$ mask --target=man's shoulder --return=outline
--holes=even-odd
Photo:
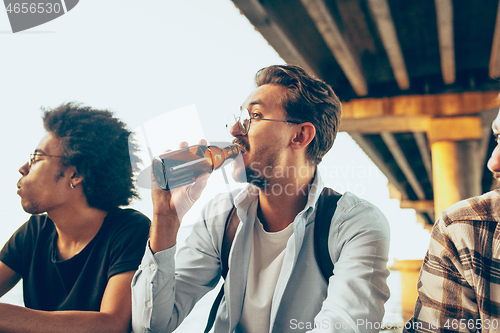
[[[121,249],[122,245],[126,244],[127,247],[136,247],[143,252],[147,240],[149,236],[150,224],[149,218],[142,213],[134,209],[128,208],[120,208],[109,211],[98,234],[95,238],[96,240],[93,244],[98,244],[104,249],[110,246],[117,246]]]
[[[139,211],[131,208],[118,208],[110,211],[108,213],[101,228],[101,234],[108,234],[105,238],[112,235],[115,237],[122,237],[118,235],[135,234],[139,237],[139,235],[149,235],[150,223],[151,225],[150,219],[145,215]]]
[[[131,208],[118,208],[114,210],[109,212],[108,213],[110,219],[115,220],[119,220],[123,224],[145,224],[150,225],[150,219],[146,215],[139,211],[135,209]]]
[[[389,225],[386,217],[379,208],[367,200],[360,198],[354,194],[346,191],[339,200],[337,206],[337,210],[335,213],[333,223],[335,223],[345,227],[349,226],[353,228],[359,228],[367,230],[378,230],[384,233],[389,233]]]
[[[500,222],[500,190],[493,190],[482,195],[470,198],[460,201],[443,211],[441,219],[446,226],[456,223],[470,221],[485,221]]]
[[[361,214],[369,212],[370,213],[380,214],[383,216],[379,208],[370,202],[366,200],[361,198],[350,192],[345,192],[339,200],[338,205],[347,212],[351,212],[355,214]]]

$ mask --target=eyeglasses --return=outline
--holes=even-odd
[[[243,135],[246,135],[249,131],[252,120],[256,119],[257,120],[281,122],[287,123],[298,124],[303,123],[299,121],[287,120],[282,120],[262,118],[251,117],[249,112],[248,109],[242,109],[241,112],[239,116],[237,116],[233,114],[234,119],[234,123],[231,124],[230,125],[229,120],[227,124],[226,123],[226,127],[229,131],[235,123],[238,123],[240,131],[241,131]]]
[[[30,154],[29,163],[30,169],[32,165],[38,161],[37,157],[52,157],[63,158],[66,156],[61,156],[49,155],[38,152],[37,152]]]

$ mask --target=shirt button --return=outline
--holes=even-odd
[[[152,306],[153,306],[151,301],[147,301],[146,304],[146,305],[148,308],[152,308]]]
[[[154,271],[157,269],[157,265],[155,264],[151,264],[150,267],[151,270]]]

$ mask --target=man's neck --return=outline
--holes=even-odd
[[[107,212],[96,208],[87,206],[79,206],[65,207],[65,209],[52,212],[48,212],[49,218],[54,222],[58,235],[57,243],[60,259],[65,260],[70,258],[79,253],[95,236],[101,227]]]
[[[264,189],[260,189],[259,196],[258,216],[266,231],[271,232],[279,231],[285,229],[289,224],[293,222],[298,213],[303,210],[307,202],[309,191],[309,187],[313,180],[313,173],[308,176],[289,179],[285,182],[270,184]]]

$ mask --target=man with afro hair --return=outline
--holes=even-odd
[[[44,112],[43,121],[47,133],[42,139],[27,163],[19,169],[21,176],[17,186],[23,209],[31,215],[30,219],[17,230],[0,252],[0,297],[10,290],[19,280],[23,279],[24,307],[0,303],[0,332],[130,332],[131,308],[130,284],[135,270],[139,265],[149,232],[149,219],[138,211],[118,207],[128,205],[133,198],[138,197],[132,177],[139,159],[135,157],[133,149],[129,152],[129,129],[109,111],[99,110],[73,103],[68,103]]]

